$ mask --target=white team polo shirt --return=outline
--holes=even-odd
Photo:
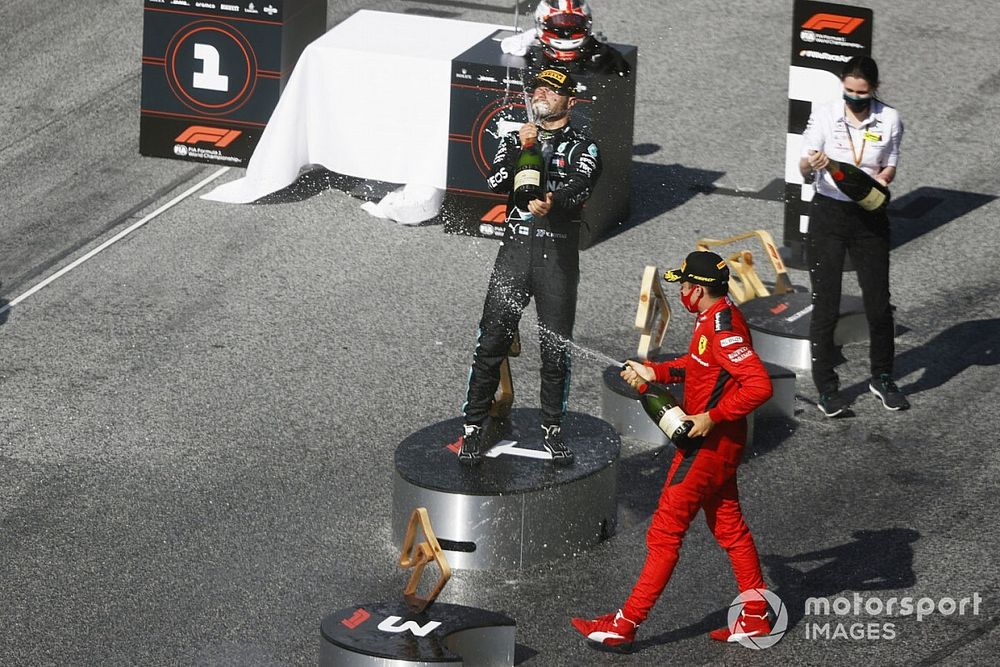
[[[872,101],[869,115],[860,128],[853,127],[846,118],[845,103],[842,98],[835,101],[814,106],[802,138],[800,157],[806,158],[811,150],[824,152],[833,160],[855,164],[868,174],[874,176],[887,166],[897,166],[903,127],[898,111],[876,100]],[[814,186],[817,193],[837,200],[849,201],[848,197],[837,188],[829,171],[823,169],[816,181]]]

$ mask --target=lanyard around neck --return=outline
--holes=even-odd
[[[866,137],[867,131],[865,127],[860,128],[863,132],[860,153],[856,153],[851,132],[851,128],[846,119],[842,119],[843,121],[850,145],[852,156],[855,166],[860,166],[863,156],[867,140]]]

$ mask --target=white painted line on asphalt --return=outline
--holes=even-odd
[[[165,204],[161,206],[129,227],[46,278],[12,300],[0,307],[0,314],[4,313],[19,303],[115,243],[190,196],[228,171],[231,167],[223,167]]]

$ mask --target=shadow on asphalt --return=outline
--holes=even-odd
[[[892,225],[891,249],[895,249],[921,236],[931,232],[995,200],[997,197],[992,195],[925,186],[908,193],[891,204],[889,210],[890,220],[902,220]]]
[[[903,352],[896,357],[894,367],[896,378],[902,378],[919,372],[919,379],[899,387],[904,394],[913,395],[940,387],[972,366],[992,366],[1000,364],[1000,351],[997,346],[1000,339],[1000,319],[992,319],[965,321],[941,332],[922,346]],[[842,390],[843,395],[851,401],[868,392],[868,379]]]
[[[633,174],[631,187],[630,214],[627,220],[612,229],[592,245],[597,245],[682,205],[694,197],[699,196],[704,189],[725,174],[721,172],[687,167],[678,164],[666,165],[641,162],[632,162]],[[363,201],[379,201],[399,185],[347,176],[319,167],[303,173],[291,185],[252,202],[257,205],[272,205],[304,201],[332,189],[338,190]],[[421,226],[446,224],[452,219],[459,228],[478,222],[485,199],[450,195],[446,198],[440,214],[422,223]],[[633,149],[635,155],[649,155],[661,149],[658,144],[639,144]],[[463,232],[474,234],[475,230],[471,228]]]
[[[376,181],[371,181],[334,172],[324,168],[319,167],[303,173],[290,185],[253,202],[257,205],[269,205],[291,203],[303,201],[332,189],[339,190],[359,199],[367,201],[378,200],[397,186]]]
[[[913,549],[911,545],[921,537],[919,532],[907,528],[889,528],[880,530],[860,530],[853,533],[852,540],[844,544],[791,556],[763,555],[761,559],[770,588],[783,602],[788,612],[788,624],[786,632],[791,631],[804,617],[806,600],[810,598],[824,598],[840,594],[846,591],[859,592],[904,589],[913,586],[917,580],[913,570]],[[696,623],[636,642],[633,647],[633,652],[706,634],[713,629],[727,625],[728,607],[711,612]]]
[[[678,164],[667,165],[634,161],[631,187],[630,216],[621,224],[616,226],[598,240],[594,245],[602,243],[682,205],[694,197],[701,195],[700,189],[708,186],[723,176],[723,172],[688,167]],[[635,148],[646,150],[656,145],[641,144]]]
[[[528,646],[519,643],[515,645],[514,664],[515,666],[524,664],[526,662],[539,655],[539,652]]]

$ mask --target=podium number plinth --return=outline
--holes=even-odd
[[[620,439],[610,423],[581,413],[569,413],[563,423],[563,433],[576,458],[572,466],[555,466],[542,444],[541,413],[535,409],[514,409],[511,415],[512,432],[486,452],[481,466],[463,467],[457,460],[462,423],[460,418],[434,424],[407,437],[396,449],[393,500],[393,534],[396,541],[402,540],[408,518],[414,507],[426,507],[439,541],[453,569],[520,568],[583,551],[614,534],[617,525],[616,486]]]

